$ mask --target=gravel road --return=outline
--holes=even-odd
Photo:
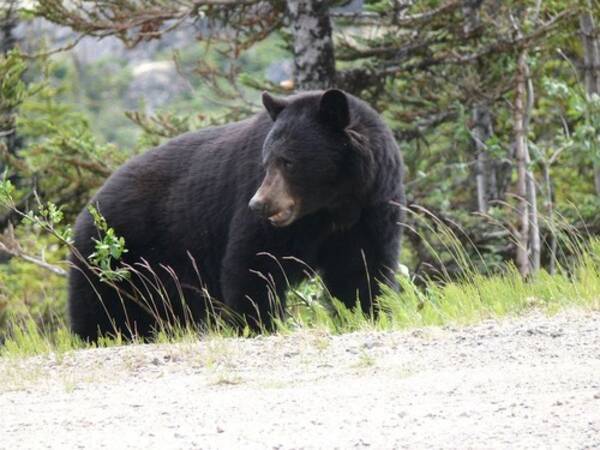
[[[397,332],[367,332],[336,336],[312,330],[285,336],[242,339],[211,338],[198,342],[170,345],[146,345],[82,351],[56,356],[0,360],[0,449],[137,448],[150,449],[251,448],[284,449],[295,448],[577,448],[600,449],[600,312],[567,311],[550,318],[538,313],[519,318],[486,322],[467,328],[431,328]]]

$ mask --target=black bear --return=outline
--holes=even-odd
[[[117,283],[101,281],[84,261],[93,251],[99,232],[87,209],[77,219],[70,277],[69,310],[72,330],[84,339],[95,340],[100,335],[115,334],[149,336],[156,331],[159,319],[168,323],[203,323],[208,310],[223,311],[255,328],[272,326],[272,318],[284,307],[286,290],[314,270],[320,274],[330,294],[351,308],[359,302],[364,311],[373,312],[373,302],[383,282],[393,286],[399,251],[404,198],[402,157],[389,128],[367,103],[339,89],[302,93],[281,99],[263,93],[265,111],[240,122],[187,133],[130,160],[112,175],[91,201],[118,235],[124,237],[127,250],[121,262],[134,270],[132,276]]]

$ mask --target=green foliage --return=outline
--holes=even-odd
[[[52,233],[55,238],[62,244],[72,244],[72,229],[70,225],[63,226],[64,215],[61,209],[51,202],[47,202],[46,204],[40,204],[37,212],[31,211],[24,215],[22,221],[23,225],[33,225],[38,227],[47,232]]]
[[[5,55],[0,55],[0,130],[6,130],[11,128],[14,117],[10,114],[14,109],[21,105],[25,98],[27,93],[26,85],[22,79],[24,73],[26,69],[26,65],[20,53],[16,50],[12,50]]]
[[[35,180],[35,189],[43,200],[49,200],[62,205],[70,220],[79,212],[91,194],[118,165],[124,161],[125,157],[114,145],[100,144],[92,132],[88,120],[80,114],[63,105],[56,103],[56,91],[47,86],[22,105],[22,113],[17,123],[17,131],[27,139],[27,145],[19,151],[18,156],[7,160],[12,175],[24,180]],[[33,186],[23,186],[24,195]]]
[[[33,321],[42,329],[49,331],[64,325],[66,307],[66,292],[63,278],[27,261],[16,258],[12,258],[7,262],[0,265],[0,328],[5,330],[21,324],[25,321]],[[40,248],[44,249],[40,259],[50,264],[58,265],[66,256],[66,249],[60,245],[60,239],[48,234],[47,230],[32,221],[23,225],[14,231],[15,237],[19,244],[21,251],[30,254],[36,254]]]
[[[113,228],[109,227],[105,219],[100,213],[96,207],[89,205],[88,210],[92,216],[96,227],[101,235],[100,239],[94,238],[95,246],[95,251],[88,257],[91,262],[100,269],[100,279],[103,281],[120,281],[129,277],[129,272],[125,267],[113,268],[114,264],[120,260],[123,254],[127,252],[124,238],[117,236]]]
[[[14,206],[14,200],[15,188],[13,184],[6,176],[6,171],[2,178],[0,181],[0,205],[7,207]]]
[[[127,59],[115,57],[102,58],[89,63],[83,64],[67,53],[54,55],[51,59],[46,61],[47,66],[39,71],[44,73],[48,82],[54,88],[54,98],[56,103],[66,108],[74,115],[91,123],[95,138],[102,144],[110,143],[128,154],[130,153],[139,134],[138,130],[124,118],[124,111],[131,108],[133,100],[128,93],[129,88],[134,78],[129,67]],[[135,107],[143,107],[142,103],[135,103]]]
[[[190,130],[192,127],[193,118],[189,116],[183,116],[165,112],[152,116],[139,112],[136,111],[132,112],[127,112],[126,116],[144,131],[138,143],[141,148],[150,148],[158,146],[162,142],[164,138],[172,138]]]

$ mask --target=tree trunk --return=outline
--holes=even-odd
[[[2,8],[0,8],[0,51],[2,55],[6,55],[10,51],[15,48],[17,42],[14,34],[14,30],[17,25],[17,0],[11,0]],[[22,144],[15,131],[15,124],[11,118],[9,127],[0,131],[4,133],[4,137],[0,137],[3,141],[7,151],[12,155],[16,154],[17,148]],[[8,117],[12,116],[13,112],[12,110],[0,111]],[[4,172],[4,168],[0,162],[0,173]]]
[[[491,119],[488,107],[483,105],[474,106],[473,113],[473,127],[472,134],[477,157],[476,166],[476,177],[477,197],[478,213],[487,213],[489,208],[489,200],[494,197],[491,193],[491,189],[493,184],[492,180],[490,155],[487,154],[485,143],[491,135]]]
[[[485,143],[491,135],[491,121],[490,112],[488,106],[484,104],[475,105],[472,112],[472,118],[473,124],[471,134],[476,156],[476,164],[475,168],[476,172],[477,208],[478,213],[487,213],[489,208],[490,192],[493,183],[491,179],[491,162],[486,149]],[[480,25],[480,9],[481,1],[475,0],[465,0],[463,4],[463,13],[464,17],[463,28],[463,32],[465,36],[470,36]]]
[[[0,55],[5,55],[16,46],[16,39],[14,34],[14,30],[17,25],[17,0],[10,1],[0,9]],[[0,129],[0,133],[5,135],[0,138],[0,143],[4,144],[6,151],[12,155],[16,154],[17,149],[20,145],[20,140],[16,133],[15,128],[14,119],[9,119],[5,129]],[[6,263],[12,256],[0,250],[0,263]],[[13,109],[9,109],[0,111],[0,115],[6,115],[6,117],[12,117]],[[7,219],[6,224],[12,216],[9,211],[5,217],[0,217],[0,223]],[[0,160],[0,177],[6,169]],[[0,225],[0,234],[4,231],[6,225]],[[14,176],[11,181],[15,181]]]
[[[581,14],[580,19],[580,27],[584,52],[584,72],[585,88],[588,98],[595,94],[600,95],[600,38],[594,22],[594,18],[592,14],[592,2],[588,0],[587,4],[588,9]],[[594,177],[596,193],[600,197],[600,162],[595,160],[594,163]]]
[[[550,261],[549,266],[549,272],[551,275],[555,274],[557,266],[557,232],[554,217],[554,193],[550,171],[551,161],[545,160],[542,166],[545,191],[545,207],[548,218],[549,238]]]
[[[527,188],[528,182],[528,155],[526,131],[524,127],[525,123],[525,107],[527,96],[527,50],[524,49],[519,52],[517,67],[516,78],[516,88],[514,109],[513,116],[515,139],[515,147],[517,170],[517,189],[518,203],[517,210],[519,222],[519,231],[517,237],[517,251],[516,260],[517,266],[522,276],[526,277],[531,273],[531,269],[528,254],[530,231],[530,220]]]
[[[527,194],[529,229],[529,249],[530,269],[531,273],[535,273],[540,269],[541,255],[541,243],[539,226],[537,202],[537,194],[536,185],[533,173],[530,169],[527,169]],[[527,165],[529,168],[530,164],[529,152],[526,151]]]
[[[527,176],[527,196],[529,211],[529,227],[530,235],[529,239],[530,249],[529,254],[532,273],[536,273],[540,268],[541,250],[541,245],[538,216],[536,183],[532,169],[529,149],[527,143],[527,139],[531,114],[534,104],[534,89],[526,59],[524,66],[527,90],[527,106],[525,112],[523,128],[525,139],[526,172]]]
[[[520,222],[517,250],[517,262],[521,275],[525,277],[537,272],[540,267],[541,243],[539,229],[537,201],[537,190],[534,176],[530,167],[531,163],[527,137],[530,117],[534,102],[533,84],[530,79],[529,67],[527,62],[528,54],[527,49],[521,49],[518,58],[516,78],[516,88],[514,112],[514,119],[515,145],[518,177],[517,182],[517,194],[519,198],[519,204],[517,209]]]
[[[329,15],[329,2],[325,0],[288,0],[287,5],[293,37],[294,61],[295,72],[294,76],[295,88],[301,90],[324,89],[335,86],[335,66],[334,49],[332,37],[332,27]]]
[[[5,7],[0,10],[0,53],[5,54],[15,47],[16,43],[16,39],[14,35],[14,30],[17,24],[17,0],[9,0]]]

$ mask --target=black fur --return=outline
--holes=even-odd
[[[320,272],[331,294],[352,307],[358,298],[364,310],[372,310],[372,300],[379,292],[378,281],[392,285],[399,252],[402,214],[399,204],[404,202],[401,155],[389,129],[365,102],[339,91],[304,93],[284,99],[267,98],[265,106],[272,109],[244,121],[188,133],[131,160],[113,174],[92,200],[118,234],[124,237],[128,251],[122,260],[131,266],[143,259],[154,268],[173,302],[175,320],[183,320],[184,314],[177,287],[180,283],[194,323],[205,319],[208,291],[214,306],[222,302],[230,310],[245,317],[253,326],[260,320],[268,326],[273,312],[271,285],[283,303],[288,284],[298,283],[304,277],[307,266]],[[127,320],[141,336],[148,336],[156,326],[155,319],[134,301],[120,298],[114,289],[93,277],[76,256],[71,256],[75,266],[71,271],[69,305],[72,330],[83,338],[94,340],[101,334],[114,333],[114,327],[128,335]],[[263,180],[266,165],[278,163],[283,157],[287,162],[284,177],[294,194],[302,200],[302,216],[289,226],[277,228],[251,212],[247,204]],[[82,211],[75,226],[75,246],[85,258],[92,253],[98,233],[88,212]],[[124,291],[154,298],[160,316],[173,320],[172,314],[151,291],[150,283],[135,276],[121,286]],[[177,276],[179,283],[175,283],[164,267],[169,267]]]

